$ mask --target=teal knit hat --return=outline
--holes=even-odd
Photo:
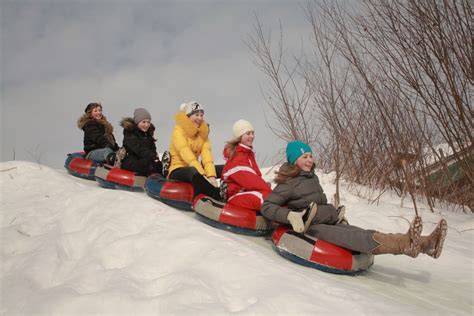
[[[293,164],[295,163],[298,158],[302,155],[306,153],[312,153],[312,151],[310,147],[306,144],[300,141],[292,141],[287,144],[286,150],[286,154],[288,163]]]

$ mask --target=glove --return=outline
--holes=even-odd
[[[217,183],[217,181],[215,177],[205,177],[208,182],[212,185],[217,188],[219,187]]]
[[[294,231],[298,233],[302,233],[304,230],[304,223],[302,217],[306,214],[307,210],[305,209],[304,211],[298,212],[290,211],[287,216],[287,219],[290,223]]]

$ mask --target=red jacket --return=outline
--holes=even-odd
[[[264,199],[271,191],[271,189],[267,183],[262,179],[262,175],[256,162],[253,150],[249,147],[239,143],[236,147],[236,151],[234,156],[229,160],[227,146],[224,150],[224,157],[227,161],[222,172],[222,179],[227,182],[227,198],[229,198],[237,193],[247,191],[257,191],[262,193]]]

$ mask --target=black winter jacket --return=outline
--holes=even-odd
[[[301,211],[308,207],[311,202],[314,202],[319,205],[323,205],[327,204],[327,199],[325,194],[314,171],[307,172],[302,170],[299,175],[286,181],[285,183],[278,184],[268,196],[263,203],[261,210],[262,215],[267,218],[282,223],[289,224],[287,218],[289,211]],[[288,164],[284,164],[281,168],[288,168]]]
[[[98,120],[91,118],[85,113],[78,121],[78,127],[84,131],[84,151],[88,153],[93,150],[102,148],[111,147],[114,151],[118,150],[118,146],[116,143],[115,138],[113,134],[113,128],[111,124],[107,121],[105,117],[100,120]]]
[[[121,122],[121,126],[124,128],[123,133],[124,136],[123,141],[123,146],[126,150],[126,157],[122,160],[121,167],[124,169],[135,171],[145,175],[148,175],[152,168],[155,160],[159,161],[158,155],[156,151],[155,140],[153,136],[155,128],[152,123],[150,127],[146,133],[140,130],[134,122],[132,118],[124,118]]]

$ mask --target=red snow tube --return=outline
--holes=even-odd
[[[194,192],[191,183],[169,180],[158,174],[147,177],[144,189],[149,196],[169,205],[182,210],[192,211],[192,204]]]
[[[95,172],[95,178],[99,185],[106,188],[115,189],[120,189],[132,191],[137,191],[143,190],[144,184],[146,180],[146,177],[137,175],[135,172],[105,165],[104,165],[97,168]]]
[[[89,159],[85,159],[85,152],[76,152],[74,153],[69,153],[65,162],[64,166],[71,175],[82,178],[90,180],[95,180],[94,174],[96,169],[100,164]]]
[[[297,233],[285,226],[281,224],[272,235],[273,246],[274,250],[284,257],[294,262],[320,270],[327,272],[338,274],[347,274],[352,275],[360,273],[367,270],[373,265],[374,257],[372,254],[366,254],[352,251],[322,240],[310,236]]]
[[[228,230],[235,233],[256,236],[268,235],[274,228],[274,224],[263,217],[261,213],[257,210],[241,208],[215,200],[205,195],[199,195],[194,201],[194,211],[198,214],[200,220],[210,225],[221,229]]]

